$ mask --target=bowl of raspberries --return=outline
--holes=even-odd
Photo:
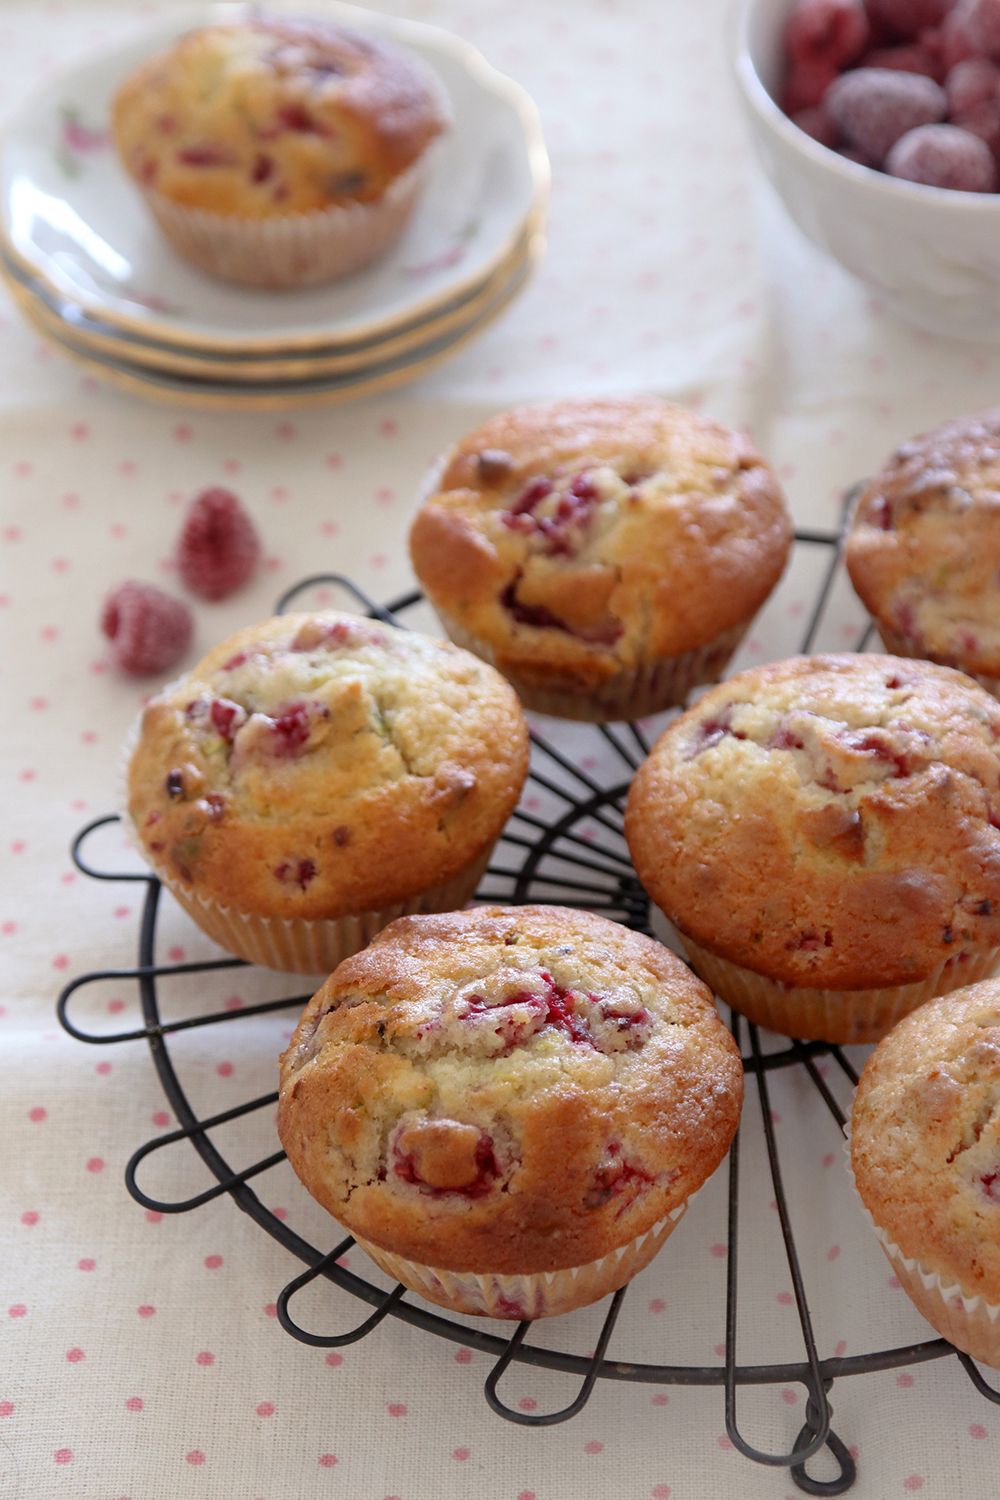
[[[946,335],[1000,341],[1000,0],[743,0],[737,49],[737,70],[761,161],[792,217],[808,237],[883,296],[890,308],[923,328]]]

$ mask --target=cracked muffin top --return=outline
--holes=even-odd
[[[397,920],[381,931],[367,949],[342,963],[309,1004],[282,1060],[278,1129],[292,1166],[314,1197],[349,1229],[383,1248],[430,1266],[501,1274],[534,1273],[585,1264],[634,1239],[682,1204],[722,1161],[738,1123],[744,1081],[739,1055],[706,987],[662,945],[600,917],[556,907],[480,908]]]
[[[903,1253],[942,1278],[946,1286],[957,1282],[968,1296],[983,1293],[988,1301],[1000,1304],[1000,980],[990,979],[924,1004],[898,1024],[868,1059],[856,1093],[851,1124],[851,1161],[858,1189],[874,1220]]]
[[[633,783],[627,805],[626,834],[637,872],[653,899],[684,932],[720,956],[787,984],[851,990],[908,983],[928,978],[941,964],[1000,945],[1000,704],[967,677],[942,666],[886,656],[851,654],[792,659],[749,670],[712,689],[663,733]]]
[[[1000,407],[976,417],[952,421],[902,446],[860,494],[846,548],[846,563],[854,587],[876,621],[899,639],[898,649],[989,677],[1000,677]]]
[[[320,211],[333,205],[377,200],[446,126],[447,114],[440,87],[421,63],[386,43],[325,21],[258,17],[238,23],[205,27],[183,35],[169,50],[143,63],[123,84],[113,104],[115,142],[128,172],[140,184],[185,205],[248,219]]]
[[[655,397],[616,400],[572,400],[526,407],[499,415],[456,444],[414,522],[409,540],[414,569],[435,605],[473,635],[490,643],[498,666],[567,669],[598,680],[639,664],[699,648],[754,614],[781,576],[791,541],[790,523],[775,476],[747,438]]]
[[[128,770],[128,814],[149,860],[200,895],[231,907],[268,916],[329,917],[390,905],[452,878],[494,842],[516,802],[528,768],[527,728],[516,696],[499,674],[475,657],[446,643],[352,615],[326,612],[283,615],[242,631],[211,651],[189,675],[152,699],[144,711]]]

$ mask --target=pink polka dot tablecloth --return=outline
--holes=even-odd
[[[160,1500],[192,1496],[223,1500],[688,1500],[798,1494],[786,1470],[754,1467],[730,1445],[718,1390],[601,1381],[583,1413],[565,1425],[530,1430],[500,1421],[482,1399],[490,1357],[389,1319],[362,1342],[329,1352],[294,1343],[277,1323],[274,1300],[300,1264],[224,1197],[182,1216],[143,1210],[126,1192],[122,1170],[138,1144],[176,1125],[143,1041],[91,1047],[67,1037],[54,1020],[55,995],[77,973],[130,966],[135,957],[140,888],[84,880],[67,855],[76,828],[116,806],[119,747],[147,688],[111,671],[96,624],[103,594],[128,576],[172,585],[173,547],[185,501],[211,483],[237,489],[264,537],[265,562],[253,584],[223,604],[197,606],[194,651],[269,610],[282,589],[317,567],[347,571],[379,598],[410,586],[404,535],[421,475],[437,450],[491,411],[516,400],[589,391],[656,390],[748,427],[779,469],[800,524],[834,527],[845,487],[916,430],[997,399],[1000,353],[929,338],[894,323],[867,291],[819,256],[785,220],[749,154],[730,77],[721,7],[698,0],[534,0],[403,0],[395,9],[463,33],[532,92],[540,107],[555,169],[548,258],[528,291],[495,327],[429,378],[392,398],[280,417],[194,414],[146,405],[94,383],[34,338],[5,299],[0,306],[0,606],[4,703],[0,1028],[4,1117],[0,1220],[0,1494],[13,1500]],[[774,1079],[771,1102],[822,1357],[913,1343],[927,1336],[862,1222],[842,1172],[837,1133],[809,1085],[790,1073]],[[993,1495],[1000,1418],[951,1359],[837,1381],[833,1425],[858,1456],[857,1497]],[[619,1359],[715,1365],[725,1332],[725,1173],[706,1187],[660,1257],[631,1287],[609,1353]],[[739,1355],[747,1363],[801,1358],[793,1302],[751,1094],[744,1164]],[[11,106],[54,65],[170,12],[171,3],[6,0],[0,10],[0,99]],[[271,1090],[292,1011],[177,1033],[170,1049],[197,1110],[216,1114]],[[246,1009],[275,993],[273,977],[238,969],[163,987],[171,1016]],[[801,557],[745,647],[744,663],[795,647],[816,581],[815,559]],[[740,1426],[759,1447],[789,1446],[805,1415],[802,1385],[740,1391]],[[263,1205],[324,1248],[336,1238],[283,1164],[255,1181]],[[140,1021],[135,983],[110,979],[81,995],[75,1016],[94,1031],[132,1030]],[[184,1199],[212,1181],[184,1144],[146,1162],[140,1182],[152,1197]],[[576,1388],[570,1377],[514,1365],[502,1383],[507,1402],[527,1414],[566,1404]],[[219,1148],[246,1165],[276,1149],[270,1110],[220,1127]],[[314,1286],[295,1310],[309,1326],[346,1331],[365,1311],[344,1291]],[[165,901],[156,951],[167,962],[211,956],[209,944]],[[531,1334],[538,1343],[587,1352],[600,1316],[586,1311]],[[821,644],[851,645],[862,621],[844,585],[836,588]],[[580,729],[564,742],[598,770],[604,750]],[[100,847],[109,864],[128,858],[113,831]],[[356,1248],[347,1265],[369,1275]]]

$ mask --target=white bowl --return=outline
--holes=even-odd
[[[784,67],[783,30],[792,0],[741,0],[737,19],[736,68],[758,152],[767,173],[796,224],[815,243],[880,294],[887,305],[905,319],[929,331],[965,339],[1000,340],[1000,194],[978,194],[933,188],[903,181],[852,162],[814,141],[792,123],[775,102]]]

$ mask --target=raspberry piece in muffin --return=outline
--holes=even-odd
[[[637,871],[651,896],[675,924],[695,967],[728,1000],[752,1019],[789,1034],[838,1041],[877,1040],[898,1016],[930,997],[995,971],[1000,958],[1000,705],[962,674],[922,662],[873,655],[798,658],[745,672],[709,692],[663,734],[629,790],[625,831]]]
[[[950,422],[903,445],[860,493],[846,547],[846,563],[853,586],[875,620],[885,646],[896,654],[924,658],[967,671],[992,693],[1000,690],[1000,619],[996,607],[997,580],[1000,575],[1000,510],[996,498],[1000,482],[1000,408]]]
[[[527,706],[569,717],[596,721],[641,716],[682,701],[693,684],[716,678],[783,569],[792,535],[776,478],[747,439],[654,397],[626,400],[568,401],[519,409],[497,417],[461,441],[449,455],[410,531],[413,564],[451,638],[493,662],[511,680]]]
[[[724,1157],[736,1128],[742,1097],[741,1061],[705,987],[663,946],[601,918],[554,907],[484,908],[434,917],[405,917],[385,929],[366,950],[341,965],[309,1004],[282,1059],[278,1129],[292,1165],[311,1193],[344,1225],[387,1272],[446,1307],[503,1317],[544,1316],[579,1306],[621,1286],[653,1256],[690,1197]]]

